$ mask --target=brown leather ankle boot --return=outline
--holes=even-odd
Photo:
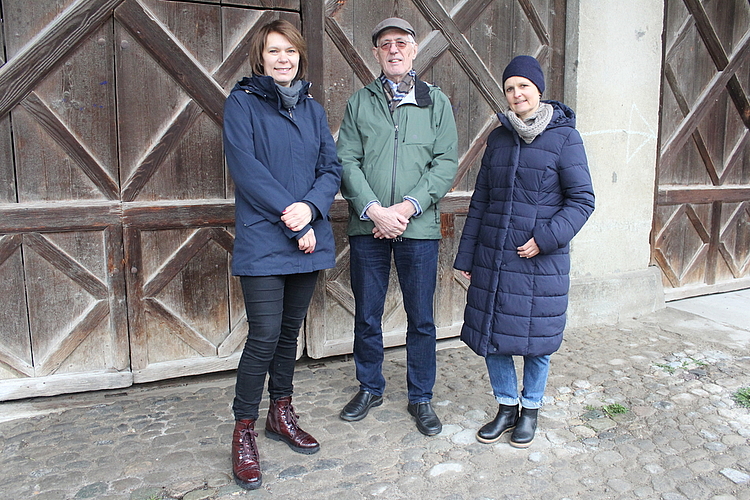
[[[260,487],[262,482],[258,452],[255,439],[258,434],[254,431],[255,420],[240,420],[236,421],[233,434],[232,447],[232,453],[233,473],[236,483],[241,487],[245,489],[256,489]]]
[[[320,450],[320,446],[316,439],[308,433],[300,428],[297,423],[298,417],[293,408],[291,401],[291,397],[286,397],[276,400],[271,400],[265,430],[266,436],[271,439],[286,442],[290,447],[294,451],[305,454],[313,454]]]

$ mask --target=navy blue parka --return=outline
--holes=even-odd
[[[225,101],[223,136],[227,164],[235,186],[236,231],[232,267],[233,274],[243,276],[263,276],[305,273],[333,267],[335,263],[334,239],[328,213],[340,184],[341,168],[323,107],[308,95],[309,83],[304,82],[295,107],[289,112],[283,107],[274,80],[268,76],[251,76],[239,81]],[[313,221],[298,232],[291,231],[280,219],[285,208],[295,202],[305,202],[313,208]],[[306,254],[298,248],[297,239],[309,231],[311,226],[315,230],[316,246],[314,252]]]
[[[553,105],[553,116],[545,131],[528,144],[523,141],[503,114],[498,114],[501,124],[489,136],[454,265],[456,269],[471,272],[471,278],[461,335],[462,340],[479,355],[495,354],[537,356],[551,354],[560,347],[565,326],[569,284],[569,243],[594,210],[594,194],[582,140],[575,127],[575,114],[570,108],[556,101],[543,101]],[[529,259],[518,256],[517,249],[534,236],[541,253]]]

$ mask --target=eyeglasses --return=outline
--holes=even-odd
[[[407,44],[413,43],[410,41],[399,39],[392,41],[385,41],[379,45],[379,49],[385,52],[390,50],[391,45],[395,45],[399,50],[406,48]]]

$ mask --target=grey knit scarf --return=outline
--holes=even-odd
[[[516,113],[509,109],[504,113],[521,138],[525,143],[529,144],[539,135],[544,131],[551,120],[553,113],[553,107],[547,103],[541,103],[537,111],[530,117],[523,121]]]
[[[296,105],[299,99],[299,94],[303,84],[301,80],[297,80],[288,87],[287,87],[276,84],[277,90],[282,102],[283,107],[288,110],[293,109]]]

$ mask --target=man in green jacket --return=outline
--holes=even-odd
[[[366,416],[370,408],[381,404],[386,382],[382,374],[383,351],[382,320],[392,257],[397,271],[407,317],[407,363],[408,411],[415,418],[419,431],[429,436],[441,433],[442,425],[431,405],[436,372],[436,329],[434,324],[433,301],[436,284],[439,240],[441,236],[438,203],[451,187],[457,170],[457,134],[450,101],[439,89],[418,79],[412,65],[418,50],[413,27],[402,18],[389,18],[378,24],[372,32],[373,52],[382,69],[380,77],[350,97],[339,134],[338,155],[343,167],[341,192],[349,204],[349,226],[351,284],[355,300],[354,358],[360,390],[341,412],[340,417],[348,421],[358,421]]]

